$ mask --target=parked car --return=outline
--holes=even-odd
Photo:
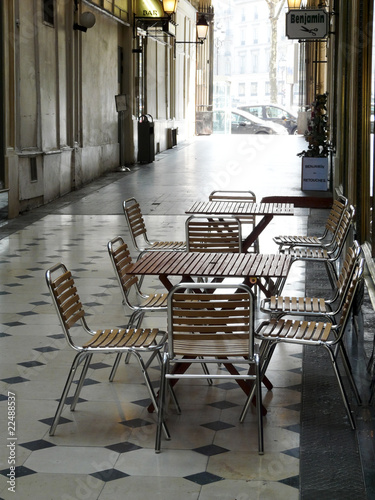
[[[277,124],[266,122],[243,110],[237,109],[232,109],[230,112],[230,116],[226,115],[225,111],[219,110],[214,111],[214,121],[213,126],[214,132],[229,132],[229,124],[231,134],[277,134],[284,135],[288,133],[285,128]]]
[[[263,120],[268,121],[279,124],[285,127],[290,135],[297,134],[297,116],[291,112],[280,106],[272,104],[254,104],[256,105],[239,106],[239,109],[246,111],[254,115]]]

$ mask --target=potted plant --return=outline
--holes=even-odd
[[[308,148],[297,155],[302,157],[302,190],[322,190],[326,191],[328,188],[328,160],[330,149],[328,138],[328,124],[327,107],[328,93],[316,95],[315,101],[312,103],[311,118],[308,124],[308,128],[305,134],[305,137],[309,144]]]

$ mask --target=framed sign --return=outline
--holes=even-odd
[[[120,94],[115,96],[116,106],[116,111],[118,112],[127,110],[126,95],[124,94]]]
[[[301,189],[304,191],[312,190],[315,191],[327,191],[329,187],[328,174],[328,157],[319,158],[315,157],[302,157],[302,168]]]
[[[290,39],[320,39],[328,37],[329,17],[328,12],[323,9],[311,10],[313,9],[305,9],[301,10],[297,9],[291,9],[286,15],[286,36]]]

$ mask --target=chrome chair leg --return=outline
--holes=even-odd
[[[149,376],[142,358],[136,351],[128,351],[132,354],[134,354],[138,361],[140,365],[142,373],[144,377],[147,389],[148,389],[151,399],[153,405],[158,414],[159,414],[160,410],[159,406],[161,405],[157,403],[157,399],[153,388]],[[162,427],[166,438],[168,441],[170,438],[170,434],[166,425],[163,421],[162,423]]]
[[[157,425],[155,447],[155,452],[160,454],[161,448],[161,432],[162,426],[164,422],[164,417],[166,401],[166,387],[167,381],[165,376],[167,371],[167,365],[169,364],[167,355],[165,352],[163,360],[161,371],[161,379],[159,394],[158,422]]]
[[[83,366],[80,378],[70,407],[71,411],[74,411],[82,388],[84,383],[91,360],[93,355],[91,353],[87,355],[87,357],[84,366]]]
[[[75,374],[78,367],[82,361],[86,358],[87,354],[81,352],[76,355],[71,366],[61,397],[57,408],[53,422],[50,428],[49,435],[53,436],[55,432],[57,426],[70,388]]]
[[[362,401],[356,384],[354,379],[350,362],[345,348],[342,342],[338,342],[340,343],[336,346],[334,354],[335,358],[337,358],[337,352],[340,351],[345,371],[349,380],[351,386],[354,394],[356,398],[357,403],[360,407],[362,405]]]
[[[337,379],[342,397],[344,404],[349,420],[352,430],[355,430],[356,427],[354,419],[351,411],[350,406],[345,390],[342,379],[340,374],[335,355],[332,349],[328,345],[324,345],[327,349],[329,353],[332,363],[333,368]]]

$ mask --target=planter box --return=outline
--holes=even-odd
[[[329,157],[302,157],[302,163],[301,188],[304,191],[328,191],[329,187],[328,172]]]

